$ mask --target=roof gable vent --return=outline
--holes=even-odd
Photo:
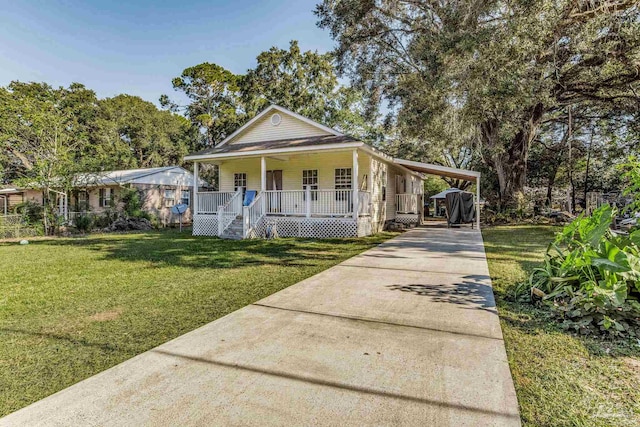
[[[282,119],[282,118],[279,113],[275,113],[271,116],[270,121],[273,126],[277,126],[281,123]]]

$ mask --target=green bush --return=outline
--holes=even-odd
[[[93,225],[93,220],[91,216],[87,214],[82,214],[84,215],[79,215],[74,221],[75,228],[79,231],[82,232],[87,232],[91,230]]]
[[[609,205],[602,205],[589,218],[581,215],[563,229],[548,247],[543,266],[533,270],[529,282],[518,287],[517,296],[521,298],[529,287],[532,299],[538,298],[562,320],[565,327],[584,333],[604,332],[616,335],[628,335],[639,336],[640,330],[640,231],[636,231],[627,236],[614,233],[610,228],[615,212]]]
[[[143,210],[143,203],[141,199],[141,195],[139,191],[132,188],[123,189],[121,195],[121,200],[123,203],[123,209],[126,216],[130,218],[142,218],[150,220],[151,219],[149,214]]]
[[[30,225],[41,225],[43,217],[43,206],[37,203],[31,201],[27,201],[14,206],[14,212],[23,216],[25,222]]]

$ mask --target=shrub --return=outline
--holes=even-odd
[[[141,199],[141,196],[139,191],[133,188],[129,188],[123,190],[121,194],[121,199],[123,203],[123,210],[127,218],[135,218],[142,219],[142,218],[150,220],[150,215],[143,210],[143,203]]]
[[[637,336],[640,330],[640,231],[636,231],[627,236],[615,234],[609,227],[616,211],[608,205],[603,205],[589,217],[581,215],[563,229],[548,247],[543,266],[533,270],[529,282],[518,287],[517,294],[520,298],[529,287],[532,299],[538,298],[556,314],[563,322],[563,326],[585,333],[598,332],[606,332],[615,335],[632,335]]]
[[[15,206],[13,211],[17,214],[21,214],[25,222],[30,225],[37,225],[42,223],[43,213],[43,206],[37,203],[30,201],[26,201]]]
[[[91,216],[86,214],[82,214],[84,215],[80,215],[75,219],[74,224],[76,229],[81,232],[86,232],[90,231],[93,225],[93,220]]]

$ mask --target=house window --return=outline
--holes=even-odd
[[[77,210],[82,212],[88,210],[89,208],[89,199],[87,191],[79,191],[76,196],[76,200]]]
[[[109,188],[105,189],[106,188],[103,188],[99,190],[99,206],[102,207],[107,207],[111,206],[112,197],[113,189]]]
[[[382,172],[382,201],[386,201],[387,199],[387,174],[386,170]]]
[[[302,182],[303,188],[305,191],[308,185],[310,188],[313,192],[311,196],[311,200],[317,200],[318,180],[318,170],[302,170]],[[306,192],[304,197],[306,198]]]
[[[165,189],[164,192],[164,197],[165,205],[166,207],[170,207],[174,206],[175,202],[175,189]]]
[[[246,173],[234,173],[234,190],[237,191],[239,187],[241,187],[246,190],[247,186],[247,177]]]
[[[335,173],[334,188],[337,190],[351,190],[352,186],[352,172],[351,168],[336,168]],[[336,200],[350,200],[350,193],[342,191],[336,193]]]
[[[188,206],[190,205],[190,190],[186,189],[183,189],[181,192],[181,204],[184,204]]]

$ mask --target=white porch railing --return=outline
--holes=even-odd
[[[218,221],[218,235],[221,236],[229,225],[231,224],[236,217],[242,213],[243,195],[242,187],[240,187],[224,205],[219,206],[217,211]]]
[[[418,194],[396,194],[396,212],[401,213],[418,213]]]
[[[213,214],[217,213],[220,206],[224,205],[234,196],[235,192],[197,192],[197,214]]]
[[[311,192],[311,214],[331,216],[345,216],[351,214],[353,211],[353,194],[352,190],[316,190]]]
[[[282,215],[309,216],[313,215],[324,216],[345,216],[350,215],[353,211],[353,190],[274,190],[262,192],[265,198],[265,214],[270,215]]]
[[[221,211],[225,217],[218,223],[222,230],[226,229],[236,216],[249,214],[255,217],[248,222],[245,218],[245,231],[250,230],[263,215],[344,217],[353,215],[354,203],[354,190],[308,190],[273,190],[260,192],[249,208],[248,213],[242,206],[242,195],[238,196],[238,192],[198,192],[197,203],[197,214],[211,214],[220,215],[220,207],[225,208]],[[357,191],[358,203],[358,215],[369,215],[371,204],[371,193],[366,191]]]
[[[244,238],[247,238],[256,227],[260,221],[265,217],[266,198],[264,197],[264,193],[259,193],[256,197],[252,203],[248,206],[243,207],[243,228]]]

